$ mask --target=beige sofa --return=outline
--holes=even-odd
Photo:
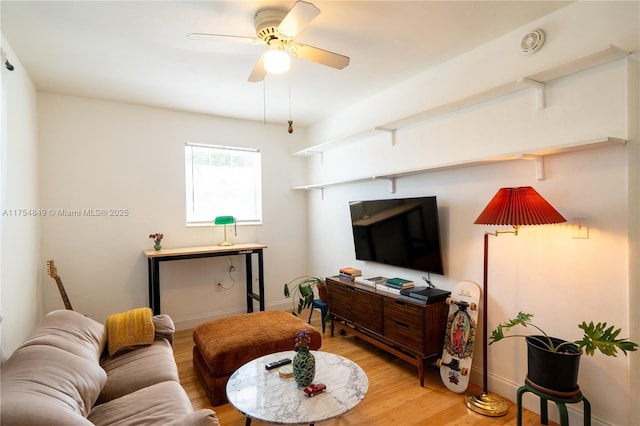
[[[170,317],[163,315],[152,317],[155,328],[155,340],[151,344],[111,357],[105,351],[107,337],[106,326],[74,311],[61,310],[48,313],[38,324],[34,332],[11,356],[2,366],[1,403],[0,421],[2,425],[153,425],[219,425],[215,412],[208,409],[194,410],[186,393],[181,386],[171,344],[174,328]]]

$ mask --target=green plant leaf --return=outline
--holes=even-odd
[[[612,326],[607,327],[607,323],[589,323],[583,322],[577,326],[584,331],[584,335],[582,339],[574,342],[568,341],[561,343],[555,347],[552,340],[542,329],[531,322],[533,315],[520,311],[516,317],[498,325],[496,329],[492,331],[489,344],[496,342],[505,338],[514,337],[530,337],[545,345],[547,349],[553,352],[558,352],[562,350],[565,345],[575,344],[587,354],[593,356],[596,350],[607,356],[617,356],[618,350],[621,350],[626,356],[628,351],[637,351],[638,344],[630,341],[626,338],[622,339],[617,338],[621,332],[620,328],[616,329]],[[530,326],[541,332],[544,337],[528,336],[513,334],[507,335],[505,332],[518,325],[524,327]]]
[[[489,339],[489,345],[490,345],[505,338],[502,325],[500,325],[495,329],[493,330],[491,335]]]
[[[614,326],[607,327],[607,322],[594,324],[593,322],[587,323],[583,321],[579,326],[584,332],[583,338],[575,343],[585,350],[586,355],[593,355],[597,349],[606,356],[617,356],[618,348],[626,355],[628,351],[636,351],[638,344],[630,341],[626,338],[617,340],[617,336],[622,332],[620,328],[614,330]]]
[[[518,337],[516,336],[509,336],[505,335],[504,330],[509,331],[513,327],[520,325],[524,327],[531,323],[531,319],[534,315],[520,311],[514,319],[510,319],[503,323],[498,325],[496,329],[493,330],[491,335],[489,344],[494,343],[508,337]]]

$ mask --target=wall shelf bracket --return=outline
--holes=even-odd
[[[546,108],[546,99],[545,84],[541,82],[528,78],[524,78],[520,80],[519,79],[519,83],[530,87],[536,90],[537,96],[537,106],[538,110]]]
[[[377,131],[389,133],[391,136],[391,140],[392,146],[395,146],[396,144],[396,133],[397,129],[393,129],[382,127],[376,127],[373,129]]]
[[[386,176],[380,177],[376,176],[372,176],[371,180],[385,180],[389,181],[389,190],[391,194],[395,194],[396,192],[396,177],[390,176],[391,177]]]
[[[540,181],[545,180],[544,155],[522,154],[517,157],[520,159],[527,160],[531,160],[535,161],[536,180]]]

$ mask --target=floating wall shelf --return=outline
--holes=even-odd
[[[610,44],[609,47],[593,53],[524,77],[476,93],[408,116],[403,118],[376,126],[372,129],[368,129],[351,135],[322,142],[293,153],[296,156],[308,156],[321,153],[375,134],[380,130],[391,134],[393,144],[395,144],[395,130],[409,126],[434,117],[456,111],[526,89],[534,88],[536,92],[538,109],[545,108],[545,83],[582,71],[626,57],[632,53]]]
[[[627,141],[619,138],[607,137],[600,138],[537,149],[529,151],[509,154],[480,159],[475,159],[443,164],[434,165],[418,168],[394,172],[371,175],[330,182],[306,185],[293,188],[295,189],[308,190],[315,189],[322,190],[324,197],[324,189],[333,186],[366,182],[374,180],[379,180],[388,181],[390,185],[390,192],[395,194],[396,179],[402,177],[424,173],[442,171],[515,160],[535,160],[536,166],[536,175],[538,180],[544,180],[544,156],[553,155],[590,149],[624,145]]]

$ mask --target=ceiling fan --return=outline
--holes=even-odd
[[[260,56],[247,81],[254,82],[262,81],[268,72],[278,73],[287,71],[289,67],[290,55],[338,69],[344,69],[349,63],[349,57],[308,45],[298,43],[294,40],[297,34],[301,31],[321,12],[313,3],[298,0],[288,12],[282,9],[268,8],[259,10],[254,17],[256,37],[252,37],[218,34],[192,33],[187,36],[190,40],[208,39],[212,37],[226,37],[246,39],[253,44],[263,44],[267,46],[267,50]]]

